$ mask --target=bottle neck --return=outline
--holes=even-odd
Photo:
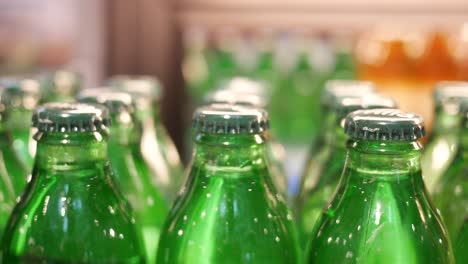
[[[128,113],[123,113],[119,114],[112,114],[111,118],[112,120],[112,125],[110,128],[109,144],[129,145],[134,144],[138,144],[140,139],[142,136],[142,127],[140,122],[135,115]]]
[[[254,167],[262,167],[266,166],[265,162],[265,135],[258,134],[252,135],[220,135],[198,134],[195,138],[195,142],[194,163],[199,166],[207,166],[221,168],[231,168],[234,170],[245,170]]]
[[[412,172],[417,172],[421,170],[420,161],[422,146],[418,141],[383,141],[361,140],[350,139],[347,144],[348,150],[347,167],[363,173],[362,175],[369,175],[369,177],[379,177],[380,175],[384,177],[395,175],[400,175]]]
[[[447,112],[443,107],[439,106],[440,107],[436,107],[435,113],[434,126],[433,133],[436,134],[457,133],[461,126],[461,119],[460,115],[455,114]]]
[[[72,132],[68,133],[50,132],[39,132],[34,136],[37,141],[37,150],[35,160],[35,167],[47,170],[74,170],[79,169],[84,164],[103,162],[107,162],[107,133],[103,131],[101,132]]]

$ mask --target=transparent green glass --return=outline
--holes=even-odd
[[[216,91],[206,98],[206,103],[238,105],[252,107],[260,109],[265,109],[267,102],[267,98],[262,98],[262,94],[268,93],[263,90],[267,88],[260,83],[252,79],[247,79],[242,77],[238,77],[228,81],[226,88]],[[266,145],[266,157],[268,162],[273,183],[277,189],[281,192],[284,197],[287,197],[288,191],[288,182],[284,168],[284,147],[273,137],[269,134],[269,139]],[[254,89],[258,87],[263,87],[255,92]]]
[[[258,79],[263,80],[269,83],[270,87],[274,87],[275,79],[276,79],[276,75],[273,70],[274,64],[274,55],[272,51],[270,50],[264,50],[259,53],[259,59],[256,67],[254,72],[250,74],[253,76],[251,77]]]
[[[300,263],[300,256],[293,219],[280,195],[272,184],[269,170],[265,161],[265,138],[260,134],[243,135],[239,134],[216,135],[200,133],[196,137],[196,145],[189,176],[167,220],[161,236],[158,253],[157,263]]]
[[[144,263],[143,252],[130,207],[113,180],[107,154],[107,137],[105,133],[97,132],[48,132],[37,134],[38,146],[32,178],[10,218],[4,236],[2,247],[2,263]]]
[[[24,76],[8,76],[0,78],[0,86],[4,88],[2,99],[5,108],[4,111],[8,113],[5,117],[6,126],[11,133],[13,146],[19,159],[24,163],[29,172],[32,170],[33,157],[35,150],[35,143],[32,139],[31,126],[31,120],[33,111],[37,106],[41,95],[40,84],[37,80]]]
[[[434,128],[422,154],[421,162],[424,180],[427,188],[430,193],[434,193],[437,184],[444,173],[449,167],[456,155],[459,142],[459,137],[461,126],[461,119],[460,115],[446,112],[442,106],[436,107],[435,115]]]
[[[108,147],[109,159],[112,165],[114,171],[114,175],[120,185],[124,195],[129,201],[134,211],[137,228],[144,243],[147,263],[154,263],[156,258],[157,244],[161,230],[168,212],[168,208],[167,203],[162,194],[158,189],[157,183],[153,182],[154,178],[150,169],[143,158],[140,144],[141,132],[141,126],[129,112],[124,111],[120,113],[111,113],[112,121]]]
[[[208,61],[212,55],[213,51],[205,47],[201,48],[193,47],[188,47],[185,52],[185,56],[182,71],[183,69],[184,80],[187,86],[187,91],[190,93],[191,99],[195,105],[201,104],[205,95],[213,88],[212,86],[213,78],[211,70],[210,72],[211,66]]]
[[[299,55],[297,63],[291,71],[279,77],[277,82],[277,86],[274,90],[272,96],[269,109],[272,124],[282,124],[280,125],[272,126],[272,134],[285,144],[303,144],[311,141],[311,139],[316,137],[319,131],[318,121],[321,113],[320,102],[320,96],[326,76],[315,71],[309,62],[308,54],[304,53]]]
[[[348,50],[337,50],[335,53],[335,66],[331,73],[330,78],[332,80],[351,80],[356,79],[357,74],[356,73],[356,64],[354,58],[354,56],[352,52]]]
[[[3,118],[0,124],[0,198],[0,240],[1,238],[8,219],[16,203],[17,199],[20,195],[25,187],[28,176],[28,171],[18,157],[13,145],[11,133],[5,128],[5,123]],[[3,113],[1,117],[5,117]]]
[[[34,160],[33,154],[35,151],[35,143],[32,137],[31,129],[30,125],[30,121],[32,117],[32,110],[24,109],[13,109],[9,110],[8,119],[8,124],[11,131],[12,139],[12,143],[18,157],[22,162],[27,170],[31,172]]]
[[[454,242],[466,217],[468,217],[468,127],[466,127],[462,129],[458,135],[459,139],[459,146],[456,151],[455,156],[450,164],[439,180],[438,184],[435,187],[433,196],[435,204],[441,213],[449,234]]]
[[[129,94],[133,97],[136,104],[136,109],[135,113],[136,121],[142,126],[140,142],[140,150],[144,160],[149,167],[153,176],[152,180],[157,186],[166,201],[168,207],[171,206],[184,179],[184,174],[183,169],[178,152],[172,140],[168,134],[159,116],[161,89],[159,82],[151,76],[114,76],[109,81],[111,86]]]
[[[140,145],[143,157],[149,166],[152,172],[153,180],[159,188],[169,207],[173,203],[184,180],[184,172],[177,149],[169,135],[160,118],[158,109],[154,109],[155,101],[151,104],[137,104],[136,116],[139,123],[142,124],[142,131]],[[137,100],[144,100],[142,98]]]
[[[308,247],[307,263],[403,263],[407,264],[416,263],[455,263],[450,243],[441,220],[430,200],[422,180],[420,164],[421,148],[419,141],[387,141],[350,139],[347,144],[348,148],[348,154],[342,177],[335,193],[329,205],[325,207],[322,215],[316,225]]]
[[[454,246],[456,261],[458,263],[467,263],[468,261],[468,218],[465,218],[464,224],[463,225],[458,235],[457,240],[457,241]]]
[[[81,88],[82,82],[82,77],[79,73],[71,71],[65,70],[60,70],[56,71],[48,71],[44,72],[37,77],[41,83],[42,96],[41,97],[41,103],[52,102],[74,102],[76,94],[78,93]]]
[[[234,51],[230,50],[226,48],[220,48],[214,50],[213,56],[209,62],[212,66],[210,70],[213,74],[211,75],[217,78],[213,82],[214,86],[210,88],[214,90],[218,83],[232,78],[238,74],[239,70],[236,62],[234,56]]]
[[[334,124],[329,126],[334,128],[325,133],[325,138],[319,141],[317,150],[306,165],[303,175],[299,193],[296,200],[295,207],[296,218],[298,223],[298,229],[301,240],[301,245],[305,248],[310,237],[311,237],[315,223],[322,213],[324,208],[332,197],[339,182],[345,159],[346,159],[346,141],[348,137],[344,132],[342,127],[336,125],[336,115],[332,114],[329,117]]]
[[[362,109],[389,108],[395,107],[395,102],[390,98],[368,94],[360,97],[352,96],[344,96],[334,95],[333,102],[329,105],[325,104],[327,113],[324,123],[324,131],[317,144],[311,150],[310,155],[301,179],[300,191],[296,203],[296,216],[298,220],[300,233],[303,247],[305,247],[313,229],[315,222],[321,214],[325,206],[329,201],[333,194],[339,182],[346,156],[346,142],[348,137],[342,127],[342,124],[346,115],[356,110]]]

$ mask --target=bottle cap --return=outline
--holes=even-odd
[[[46,97],[48,95],[55,94],[65,96],[73,96],[80,90],[82,83],[82,75],[76,72],[65,70],[61,70],[57,71],[49,71],[39,75],[38,77]]]
[[[445,112],[449,114],[456,115],[460,112],[460,101],[468,98],[468,82],[454,81],[446,81],[444,82],[440,82],[436,84],[433,93],[433,97],[436,107],[440,109],[440,108]]]
[[[371,82],[367,81],[345,80],[332,80],[327,82],[326,82],[324,90],[321,97],[321,104],[325,106],[330,106],[334,101],[336,97],[359,97],[368,94],[372,94],[376,92],[375,85]]]
[[[127,93],[122,91],[116,90],[110,87],[98,87],[100,88],[85,89],[80,92],[77,96],[77,101],[84,103],[87,103],[103,105],[113,114],[118,114],[123,112],[130,113],[134,112],[135,108],[135,102],[131,95]]]
[[[108,81],[109,85],[116,88],[128,93],[133,96],[142,97],[149,97],[153,99],[159,100],[162,95],[162,86],[159,80],[154,77],[150,76],[140,75],[118,75],[111,77]]]
[[[261,109],[238,105],[218,104],[214,104],[201,107],[196,110],[193,116],[192,126],[194,130],[201,133],[214,134],[257,134],[265,132],[269,129],[269,121],[267,112]]]
[[[3,103],[8,107],[11,107],[17,109],[21,109],[32,110],[36,108],[39,102],[40,98],[40,82],[32,78],[22,77],[5,77],[0,79],[0,86],[4,88],[2,99]]]
[[[343,119],[350,113],[354,111],[367,109],[388,108],[397,108],[397,104],[392,98],[378,95],[374,94],[367,94],[360,97],[335,97],[331,106],[331,110],[335,113],[339,122]]]
[[[396,141],[411,140],[415,140],[425,136],[425,130],[423,118],[416,114],[404,112],[397,109],[374,109],[372,110],[360,110],[352,112],[346,117],[344,127],[346,134],[353,138],[369,140]]]
[[[206,98],[205,97],[205,102],[209,104],[217,103],[224,104],[232,104],[243,105],[261,108],[266,108],[266,102],[260,96],[253,94],[243,94],[235,93],[229,90],[219,90],[212,93],[208,94]]]
[[[104,107],[98,105],[94,105],[81,103],[46,103],[35,110],[32,119],[33,126],[42,132],[58,132],[62,133],[73,132],[90,132],[102,130],[110,126],[111,123],[108,110]]]

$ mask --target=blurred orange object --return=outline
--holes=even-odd
[[[454,49],[449,47],[447,35],[440,31],[437,31],[430,34],[427,40],[427,43],[424,51],[417,62],[417,76],[420,81],[427,82],[432,86],[435,82],[443,80],[455,80],[457,77],[456,63],[450,51]]]

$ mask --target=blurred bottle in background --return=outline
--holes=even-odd
[[[462,121],[461,126],[457,133],[459,145],[453,158],[440,178],[435,186],[433,197],[436,205],[440,211],[447,229],[448,233],[451,238],[454,245],[455,245],[457,236],[461,230],[463,223],[468,216],[468,142],[468,100],[464,99],[461,104],[461,109],[460,113]]]
[[[454,247],[455,253],[455,258],[458,264],[459,263],[467,263],[468,261],[468,218],[465,218],[465,220],[462,228],[459,234],[458,233],[457,241],[455,244],[455,249]]]
[[[86,103],[99,104],[106,107],[109,110],[112,123],[108,144],[108,156],[114,173],[113,175],[119,182],[125,196],[128,200],[133,208],[136,220],[136,226],[143,240],[146,256],[147,263],[154,263],[156,258],[157,244],[162,226],[166,217],[169,205],[167,203],[155,180],[158,175],[153,175],[148,165],[143,158],[140,144],[142,133],[142,125],[135,116],[136,101],[129,94],[117,91],[113,88],[102,88],[87,89],[82,91],[77,97],[78,101]]]
[[[37,77],[41,84],[41,103],[52,102],[73,102],[75,99],[75,97],[81,88],[83,80],[81,74],[72,71],[64,70],[59,70],[57,71],[46,71],[37,75]]]
[[[432,193],[443,174],[451,164],[459,147],[460,131],[462,128],[462,117],[460,111],[460,105],[463,100],[468,98],[468,82],[453,82],[442,82],[437,84],[434,89],[433,98],[435,105],[434,127],[423,152],[421,163],[426,188]]]
[[[285,168],[289,179],[289,188],[291,193],[297,193],[299,176],[302,170],[308,146],[319,134],[322,111],[319,100],[319,96],[327,79],[353,79],[370,80],[375,82],[379,92],[396,99],[403,110],[420,113],[425,119],[426,125],[430,131],[432,122],[431,94],[433,85],[438,81],[460,79],[466,48],[461,44],[468,39],[465,35],[468,30],[461,30],[456,38],[452,37],[451,32],[442,28],[435,28],[414,26],[406,28],[377,25],[374,30],[365,31],[349,30],[336,30],[300,29],[296,28],[282,29],[263,27],[228,28],[224,27],[200,30],[192,45],[188,42],[186,50],[199,50],[197,57],[199,62],[192,65],[207,65],[196,69],[210,77],[210,81],[193,100],[199,102],[202,95],[217,89],[215,84],[234,74],[260,79],[268,83],[271,99],[268,108],[272,122],[272,134],[285,146],[286,154]],[[186,52],[186,61],[195,56],[193,52]],[[190,78],[186,77],[189,88]]]
[[[28,179],[29,172],[19,156],[14,145],[12,133],[10,126],[11,119],[9,116],[9,110],[10,100],[6,93],[7,89],[0,85],[0,169],[0,197],[0,238],[3,238],[3,233],[9,217],[21,194],[22,193]]]
[[[5,87],[4,96],[4,102],[8,112],[7,118],[6,122],[11,133],[14,148],[19,157],[25,165],[29,172],[32,170],[33,160],[35,149],[35,142],[32,138],[31,125],[31,120],[33,111],[38,105],[41,96],[40,83],[35,79],[27,77],[15,76],[17,77],[8,77],[0,79],[0,86]]]
[[[167,203],[170,207],[175,199],[184,179],[184,174],[179,155],[175,146],[167,131],[161,121],[159,113],[160,109],[160,102],[162,95],[162,90],[160,82],[155,78],[148,76],[126,76],[122,75],[110,78],[108,82],[111,86],[128,93],[133,97],[136,103],[136,116],[137,120],[142,126],[142,132],[140,143],[142,155],[152,171],[153,179],[166,200]]]

